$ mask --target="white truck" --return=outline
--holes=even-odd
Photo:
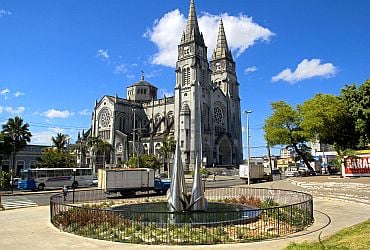
[[[270,181],[272,181],[272,178],[271,171],[265,171],[265,169],[263,165],[250,165],[250,171],[248,165],[240,165],[239,168],[239,175],[240,179],[245,180],[247,184],[248,182],[248,174],[250,177],[250,181],[251,183],[255,182],[259,182],[263,180]]]
[[[129,196],[133,194],[137,191],[146,191],[153,190],[157,192],[162,194],[166,193],[170,186],[170,180],[162,180],[158,178],[155,178],[155,172],[153,169],[145,168],[121,168],[117,169],[98,169],[98,188],[102,189],[108,193],[115,193],[119,192],[123,196]]]

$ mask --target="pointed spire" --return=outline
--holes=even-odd
[[[222,19],[220,19],[218,34],[216,47],[213,54],[212,58],[213,60],[216,59],[227,58],[232,59],[232,56],[230,51],[228,47],[227,41],[225,33]]]
[[[187,42],[194,41],[198,42],[202,45],[204,45],[204,40],[202,34],[200,33],[197,19],[194,2],[195,1],[191,0],[190,3],[188,18],[185,33],[185,39],[183,39],[182,37],[181,42]]]

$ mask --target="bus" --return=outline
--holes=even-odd
[[[26,169],[21,172],[21,180],[18,181],[18,189],[29,190],[43,190],[47,187],[48,188],[61,188],[65,185],[69,187],[76,188],[79,186],[91,186],[93,183],[93,177],[92,168],[37,168],[35,169]]]

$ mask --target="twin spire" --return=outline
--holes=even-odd
[[[183,34],[181,39],[181,43],[185,43],[194,41],[200,45],[205,46],[203,36],[199,29],[195,8],[194,1],[195,0],[191,0],[190,3],[188,18],[186,28]],[[217,40],[217,44],[212,57],[213,60],[223,58],[232,59],[231,51],[229,50],[223,25],[222,19],[221,18],[219,25],[218,35]]]
[[[218,34],[216,47],[212,56],[212,60],[218,59],[225,58],[232,60],[232,56],[231,52],[228,48],[227,40],[226,37],[223,25],[222,19],[220,19]]]
[[[181,43],[184,43],[194,41],[201,45],[204,45],[204,41],[202,33],[200,32],[198,23],[195,9],[194,2],[195,1],[191,0],[190,3],[188,18],[186,27],[185,31],[182,36]]]

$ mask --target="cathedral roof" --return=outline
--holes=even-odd
[[[145,82],[144,76],[144,72],[142,72],[141,79],[141,80],[131,85],[130,87],[135,86],[149,86],[155,88],[156,88],[155,86],[146,81]]]
[[[216,47],[212,56],[213,61],[214,60],[217,59],[226,58],[232,60],[232,55],[230,50],[229,50],[226,37],[222,20],[221,18],[219,25],[219,27],[217,41]]]
[[[193,41],[197,42],[201,45],[204,45],[204,41],[202,33],[200,32],[198,23],[195,9],[194,2],[195,1],[191,0],[190,3],[188,18],[186,27],[185,31],[182,36],[181,41],[181,43],[184,43]]]

